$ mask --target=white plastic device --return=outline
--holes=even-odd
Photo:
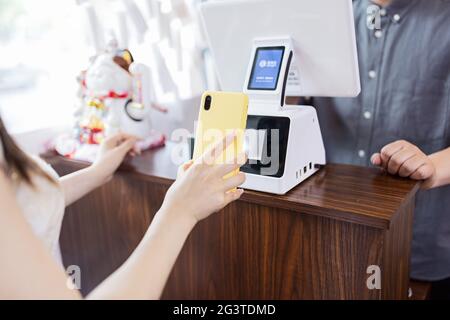
[[[243,91],[249,95],[249,120],[247,126],[248,132],[259,132],[260,138],[251,140],[252,145],[247,146],[249,153],[249,162],[241,169],[248,175],[243,188],[279,194],[284,194],[319,170],[320,166],[326,163],[325,151],[316,110],[310,106],[288,106],[284,104],[287,78],[291,64],[295,58],[291,39],[287,37],[278,38],[255,39],[253,43],[252,54],[247,70],[247,77]],[[263,76],[261,82],[255,82],[258,69]],[[261,159],[265,157],[270,165],[266,166]],[[260,155],[264,150],[271,155]],[[264,56],[260,56],[259,52],[265,52]],[[264,148],[259,146],[262,141]],[[267,67],[274,69],[266,71]],[[270,79],[265,82],[265,76]],[[271,57],[272,61],[266,57]]]
[[[248,65],[246,75],[246,79],[243,90],[249,96],[249,100],[253,103],[248,107],[259,105],[272,105],[283,106],[285,98],[284,94],[286,88],[288,75],[293,56],[293,47],[291,37],[281,37],[279,38],[260,38],[254,39],[251,54],[252,59]],[[252,88],[252,73],[261,66],[255,65],[259,62],[257,58],[259,50],[266,50],[268,53],[271,50],[278,50],[281,54],[280,65],[276,65],[271,67],[278,69],[277,79],[273,79],[275,86],[271,89],[258,89]],[[268,64],[272,62],[264,59],[260,62],[266,62],[265,68],[271,68]],[[272,61],[276,63],[277,61]]]
[[[304,106],[294,109],[287,107],[287,110],[267,110],[259,109],[259,112],[254,112],[252,116],[288,118],[290,122],[289,132],[287,140],[287,145],[284,163],[284,171],[281,177],[270,176],[272,175],[246,173],[246,180],[242,187],[248,189],[277,194],[284,194],[318,171],[322,165],[326,163],[325,151],[323,143],[319,124],[316,112],[314,108],[310,106]]]
[[[355,29],[352,0],[210,0],[200,5],[200,13],[207,40],[214,60],[221,89],[227,91],[241,91],[247,78],[246,74],[248,61],[253,57],[251,50],[255,39],[263,37],[280,39],[289,36],[292,40],[292,44],[296,58],[291,67],[286,94],[292,96],[354,97],[360,93],[360,84]]]
[[[284,194],[319,170],[326,162],[325,151],[316,110],[311,106],[289,106],[285,104],[285,95],[350,97],[357,96],[360,91],[360,84],[353,13],[352,0],[229,0],[204,2],[200,7],[201,16],[222,89],[229,91],[243,91],[249,95],[249,108],[247,124],[247,148],[250,161],[240,169],[248,175],[243,188],[278,194]],[[272,69],[266,70],[267,65]]]

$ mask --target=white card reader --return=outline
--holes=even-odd
[[[248,175],[243,188],[279,194],[284,194],[319,170],[319,165],[325,165],[325,151],[316,112],[312,106],[285,106],[285,95],[287,79],[290,65],[295,58],[291,39],[287,37],[281,37],[277,39],[255,39],[252,51],[252,58],[248,66],[247,77],[243,91],[249,95],[249,110],[246,135],[246,147],[249,158],[248,162],[240,169]]]

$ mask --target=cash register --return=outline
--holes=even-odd
[[[200,8],[202,20],[222,90],[231,91],[244,91],[249,97],[249,106],[245,144],[249,160],[241,169],[248,176],[242,188],[278,194],[284,194],[319,170],[326,162],[326,154],[315,107],[304,105],[286,105],[286,96],[329,96],[352,97],[359,94],[360,86],[352,5],[352,0],[229,0],[206,2]]]

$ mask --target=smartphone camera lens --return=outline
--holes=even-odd
[[[209,110],[211,108],[211,104],[212,100],[211,96],[208,95],[207,97],[206,95],[204,107],[205,110]]]

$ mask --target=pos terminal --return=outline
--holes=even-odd
[[[249,103],[245,143],[249,160],[241,169],[248,176],[242,188],[279,194],[284,194],[319,170],[326,162],[325,151],[316,110],[311,106],[285,105],[286,94],[298,96],[356,96],[360,90],[359,75],[351,0],[230,0],[209,2],[201,5],[201,15],[221,86],[223,90],[242,91],[248,95]]]

